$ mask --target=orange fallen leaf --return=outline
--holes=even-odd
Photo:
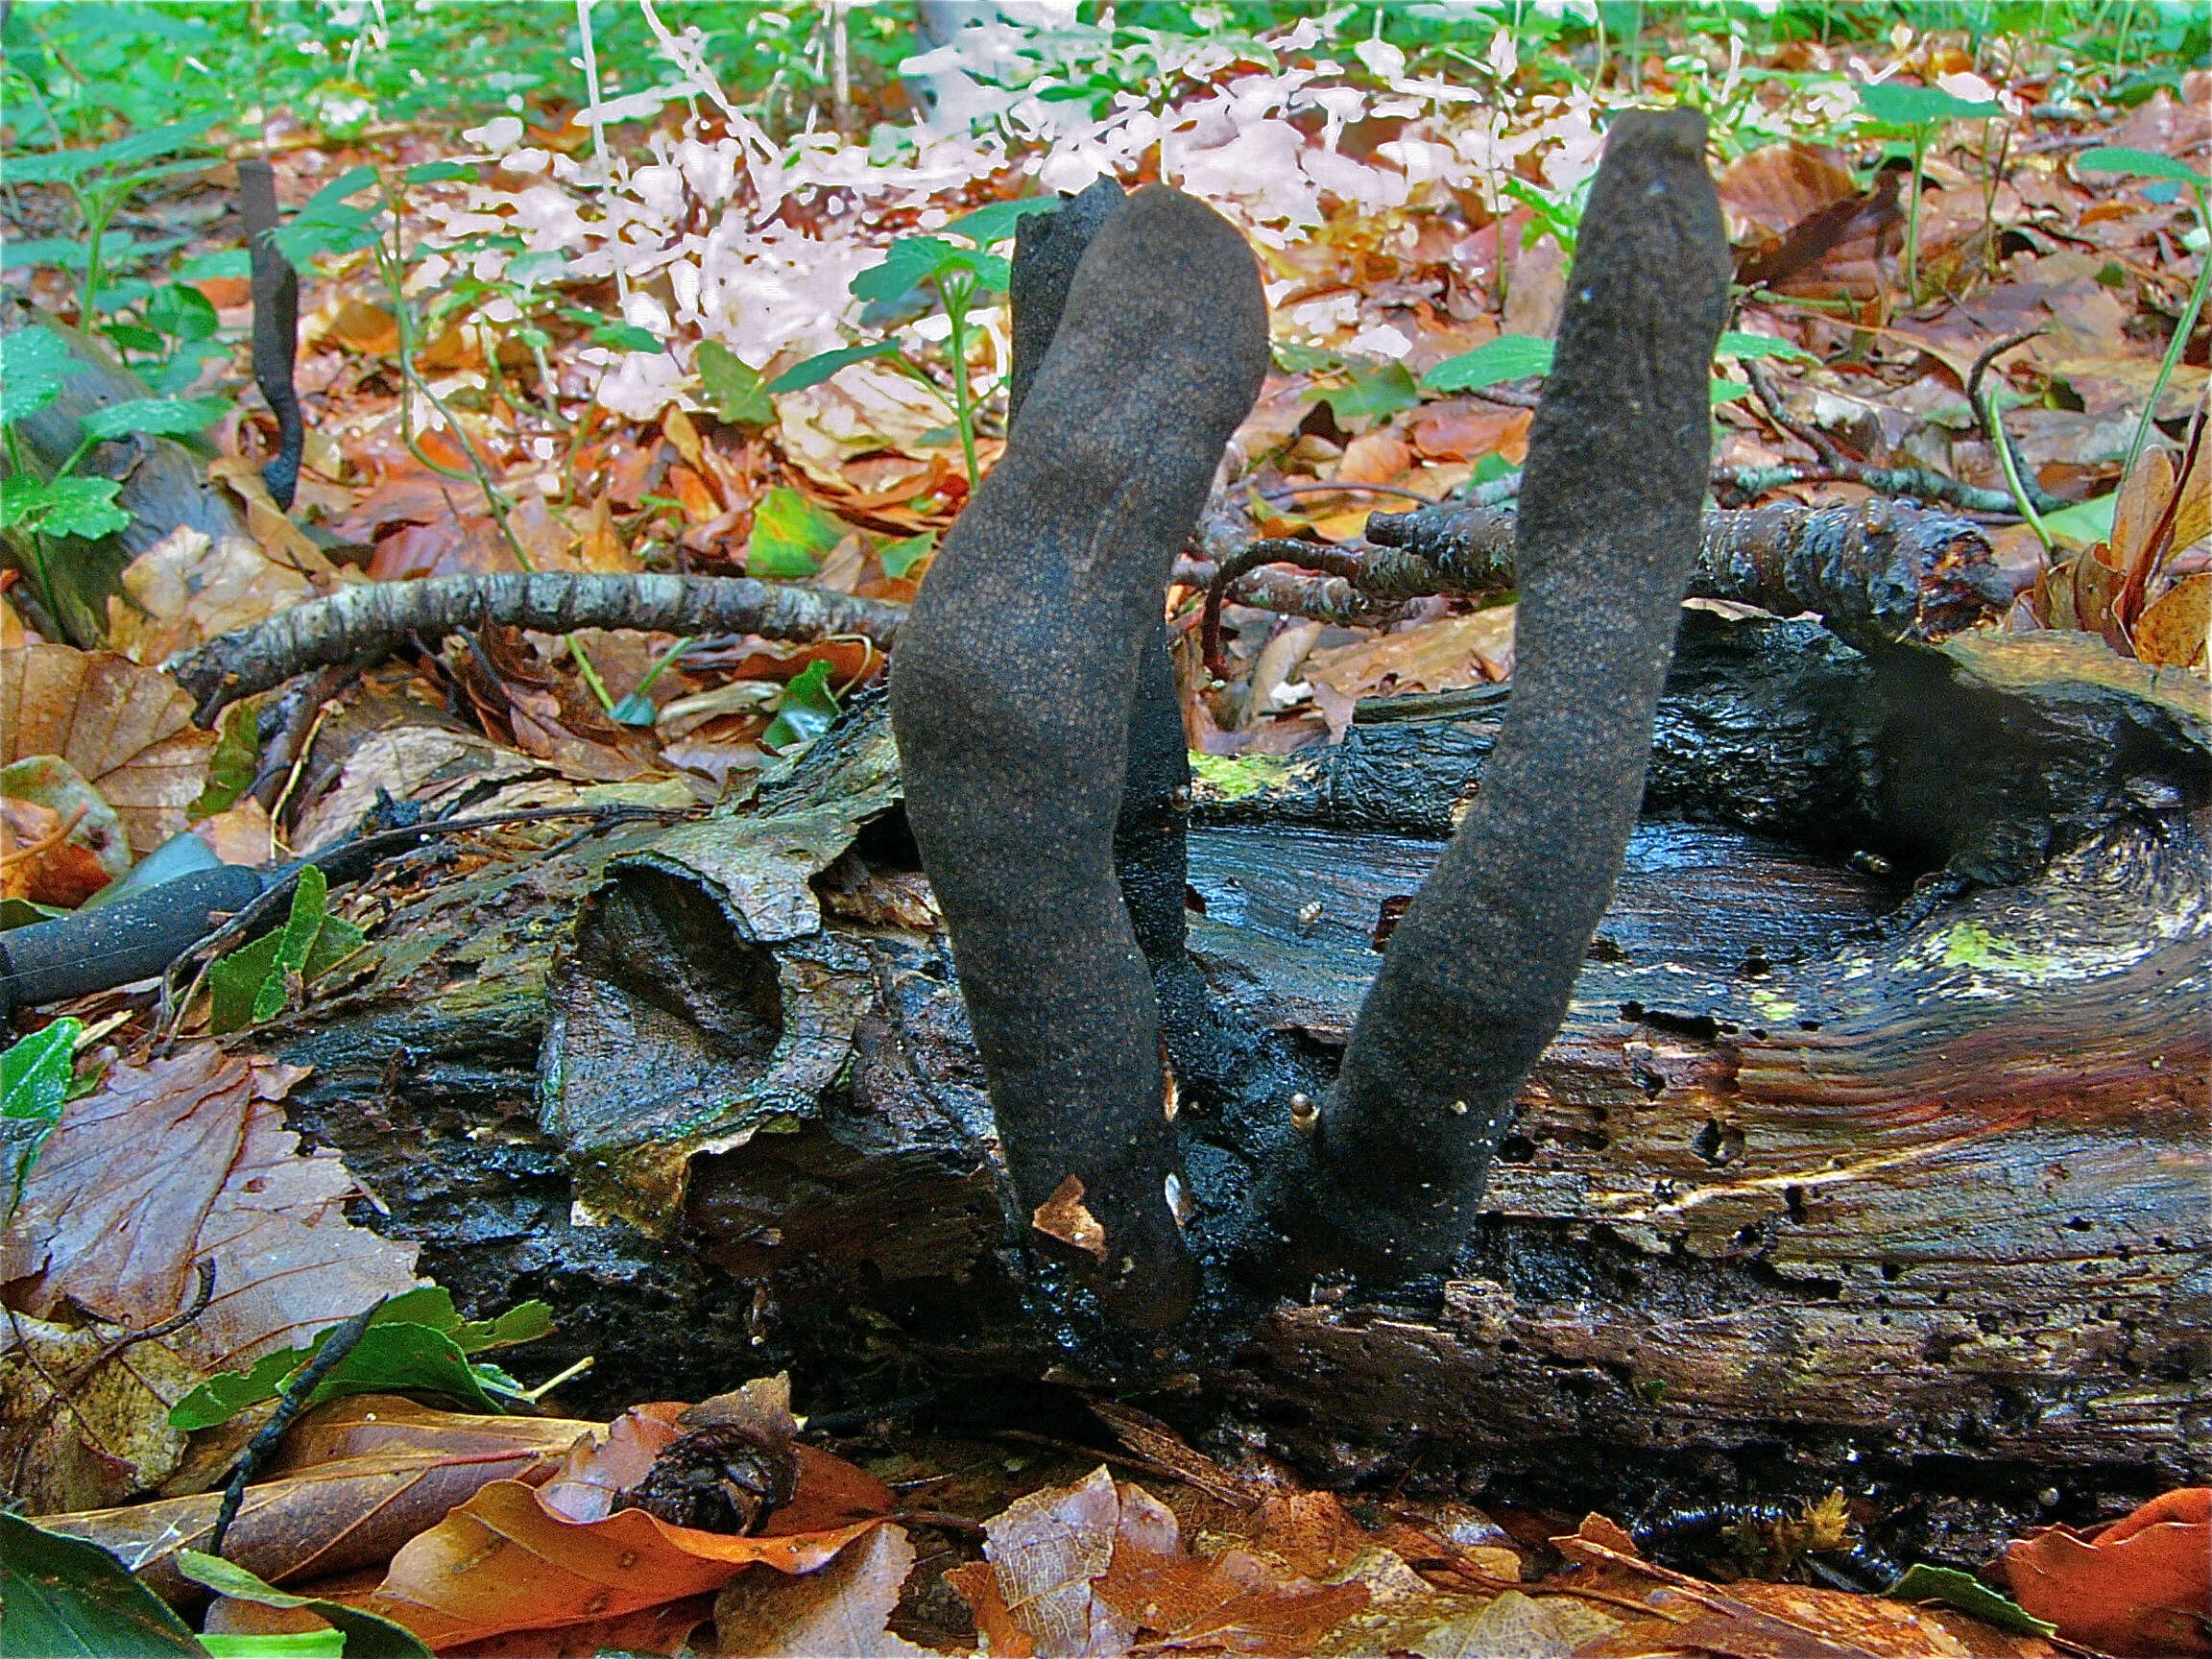
[[[1073,1174],[1067,1175],[1045,1203],[1035,1208],[1031,1221],[1037,1231],[1085,1252],[1102,1262],[1108,1254],[1104,1229],[1084,1204],[1085,1184]]]
[[[67,645],[42,644],[0,653],[0,766],[29,756],[51,755],[64,758],[115,812],[138,855],[152,851],[185,826],[185,811],[203,788],[216,733],[192,726],[193,700],[174,680],[110,652],[83,652]]]
[[[2212,1487],[2171,1491],[2088,1538],[2064,1526],[2042,1529],[2009,1545],[2005,1568],[2015,1601],[2032,1614],[2054,1623],[2067,1640],[2116,1653],[2212,1654]]]
[[[692,1407],[667,1402],[637,1407],[572,1451],[559,1473],[541,1489],[507,1480],[489,1484],[437,1527],[416,1537],[395,1556],[385,1581],[365,1604],[441,1647],[517,1630],[547,1629],[622,1615],[719,1588],[745,1566],[762,1564],[790,1575],[815,1572],[896,1506],[894,1495],[861,1470],[815,1448],[791,1445],[799,1472],[792,1501],[772,1512],[758,1535],[736,1536],[671,1525],[641,1508],[614,1509],[620,1492],[642,1481],[661,1451],[684,1435],[696,1413],[720,1405],[724,1421],[733,1407],[771,1434],[778,1420],[790,1424],[785,1382],[763,1378],[740,1393]]]

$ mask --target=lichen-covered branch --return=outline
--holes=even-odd
[[[1794,502],[1705,514],[1690,593],[1791,614],[1815,611],[1848,640],[1936,640],[2001,613],[2012,603],[2012,589],[1980,526],[1956,515],[1880,497],[1853,506],[1816,508]],[[1515,508],[1441,505],[1369,518],[1368,538],[1331,547],[1285,540],[1257,541],[1218,563],[1210,577],[1204,630],[1208,664],[1217,675],[1225,671],[1218,645],[1218,611],[1225,599],[1334,620],[1372,619],[1353,613],[1346,595],[1356,594],[1371,609],[1427,594],[1487,595],[1514,587]],[[1289,563],[1327,574],[1332,584],[1281,577],[1261,589],[1262,565]]]
[[[217,637],[174,661],[171,670],[198,702],[203,722],[230,701],[273,686],[306,669],[381,657],[413,636],[427,641],[490,623],[563,634],[580,628],[610,628],[678,634],[727,633],[800,641],[855,634],[888,645],[904,615],[904,607],[805,587],[751,579],[548,572],[530,574],[462,575],[352,587]]]

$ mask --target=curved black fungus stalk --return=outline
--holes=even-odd
[[[1533,425],[1516,539],[1520,597],[1514,693],[1473,809],[1391,937],[1382,969],[1362,1008],[1335,1089],[1311,1130],[1312,1182],[1278,1220],[1290,1247],[1278,1270],[1341,1269],[1386,1281],[1445,1270],[1472,1226],[1490,1163],[1527,1071],[1557,1030],[1591,934],[1609,901],[1640,803],[1655,710],[1697,547],[1711,445],[1706,369],[1725,314],[1729,261],[1717,196],[1703,161],[1704,117],[1680,110],[1624,113],[1614,125],[1583,224],[1551,376]]]
[[[1142,649],[1131,718],[1128,759],[1114,852],[1117,875],[1135,936],[1151,971],[1163,1035],[1177,1076],[1212,1075],[1219,1064],[1203,977],[1188,954],[1185,900],[1188,878],[1186,824],[1190,793],[1190,774],[1179,702],[1168,656],[1164,600]],[[1056,334],[1074,275],[1098,229],[1125,199],[1116,180],[1103,177],[1049,213],[1026,214],[1019,222],[1009,284],[1013,349],[1009,386],[1009,424],[1017,418]]]
[[[1235,229],[1208,208],[1171,190],[1151,186],[1113,207],[1079,262],[1057,331],[1025,394],[1004,456],[950,534],[902,628],[890,677],[890,708],[902,759],[908,818],[943,911],[1020,1203],[1032,1214],[1081,1182],[1080,1205],[1104,1232],[1091,1240],[1065,1206],[1046,1213],[1118,1324],[1139,1330],[1171,1326],[1189,1310],[1196,1278],[1168,1192],[1182,1178],[1166,1112],[1156,996],[1113,865],[1140,683],[1173,557],[1196,520],[1226,442],[1256,397],[1267,362],[1265,309],[1255,260]]]
[[[251,158],[238,162],[240,210],[250,249],[252,307],[252,363],[257,385],[279,424],[279,450],[263,469],[262,476],[277,508],[288,512],[294,500],[303,448],[303,425],[294,377],[298,332],[298,274],[270,239],[279,221],[273,168],[266,159]]]

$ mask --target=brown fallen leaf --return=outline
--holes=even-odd
[[[0,1326],[0,1476],[30,1512],[90,1509],[114,1504],[161,1484],[177,1468],[184,1455],[186,1435],[167,1423],[167,1411],[199,1381],[198,1372],[156,1340],[110,1353],[117,1334],[101,1328],[74,1328],[16,1314]]]
[[[112,652],[83,652],[67,645],[40,644],[0,653],[0,766],[30,756],[50,755],[63,757],[114,810],[138,855],[152,851],[185,827],[187,808],[203,789],[217,733],[192,726],[193,700],[174,680]]]
[[[546,1629],[609,1618],[718,1589],[742,1568],[758,1563],[789,1575],[816,1571],[896,1506],[894,1495],[858,1469],[812,1447],[794,1446],[800,1471],[792,1502],[770,1514],[761,1534],[735,1536],[671,1525],[641,1508],[613,1509],[620,1493],[643,1480],[660,1452],[685,1433],[682,1405],[662,1404],[635,1409],[574,1448],[542,1490],[514,1481],[495,1481],[397,1552],[381,1587],[363,1604],[406,1625],[439,1648],[519,1630]]]
[[[131,868],[133,862],[128,837],[116,813],[68,762],[53,756],[33,756],[0,769],[0,894],[72,909]]]
[[[96,1093],[69,1103],[24,1186],[21,1204],[0,1241],[0,1273],[18,1310],[46,1318],[65,1303],[119,1325],[144,1328],[183,1310],[196,1287],[195,1262],[212,1258],[218,1274],[213,1298],[201,1317],[170,1339],[203,1373],[242,1368],[263,1354],[295,1345],[383,1296],[414,1287],[417,1246],[390,1241],[345,1220],[342,1207],[357,1190],[334,1150],[301,1156],[278,1103],[307,1070],[255,1055],[228,1055],[214,1044],[197,1044],[144,1067],[116,1062]]]
[[[560,1452],[520,1437],[501,1447],[481,1434],[459,1436],[456,1446],[391,1444],[367,1455],[325,1461],[250,1486],[226,1542],[226,1556],[274,1584],[298,1584],[362,1568],[379,1569],[410,1539],[426,1531],[491,1481],[498,1481],[523,1491],[551,1475]],[[174,1565],[179,1549],[204,1549],[223,1498],[219,1490],[122,1507],[39,1517],[42,1527],[92,1541],[132,1564],[140,1579],[168,1601],[191,1601],[204,1593]]]
[[[1354,644],[1314,650],[1307,656],[1303,671],[1308,680],[1330,687],[1345,698],[1465,688],[1510,677],[1513,608],[1502,605],[1460,616],[1443,616]]]
[[[2212,629],[2212,573],[2199,572],[2185,578],[2147,609],[2135,630],[2134,641],[2138,658],[2147,663],[2196,668],[2202,672],[2207,667],[2207,632]]]
[[[113,649],[139,663],[154,665],[232,629],[254,623],[317,594],[306,574],[270,557],[253,541],[232,535],[216,541],[189,525],[180,525],[132,562],[119,576],[127,596],[108,599],[108,640]]]
[[[1017,1501],[986,1525],[986,1561],[946,1574],[946,1580],[969,1602],[993,1653],[1115,1655],[1130,1652],[1142,1641],[1146,1650],[1192,1649],[1292,1655],[1310,1653],[1331,1629],[1366,1607],[1369,1592],[1361,1583],[1315,1584],[1238,1547],[1205,1558],[1186,1552],[1175,1514],[1134,1483],[1118,1485],[1103,1466],[1075,1486],[1040,1491]]]
[[[1104,1229],[1084,1204],[1085,1184],[1071,1173],[1060,1183],[1046,1200],[1033,1211],[1032,1225],[1040,1232],[1103,1262],[1108,1250]]]
[[[2119,1654],[2212,1655],[2212,1487],[2170,1491],[2088,1538],[2063,1526],[2043,1529],[2009,1545],[2004,1561],[2013,1599],[2030,1613],[2055,1623],[2067,1640]]]
[[[917,1556],[904,1529],[885,1523],[850,1547],[818,1573],[795,1578],[765,1572],[745,1572],[731,1580],[715,1600],[716,1653],[724,1659],[808,1659],[832,1653],[842,1659],[926,1659],[931,1652],[891,1633],[886,1626]]]

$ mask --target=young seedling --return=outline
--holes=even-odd
[[[1940,126],[1952,120],[1990,119],[2004,113],[1997,102],[1962,100],[1939,88],[1903,85],[1884,83],[1858,88],[1862,108],[1872,124],[1890,134],[1902,136],[1910,146],[1912,163],[1902,274],[1909,303],[1918,301],[1917,266],[1922,185],[1927,146]]]
[[[2212,227],[2212,204],[2207,201],[2212,180],[2172,156],[2122,147],[2100,147],[2084,152],[2075,163],[2077,169],[2137,178],[2189,188],[2197,203],[2198,220],[2194,248],[2198,255],[2197,275],[2183,313],[2176,326],[2129,447],[2123,473],[2131,470],[2149,436],[2160,399],[2201,314],[2212,278],[2212,249],[2206,245],[2207,227]]]

